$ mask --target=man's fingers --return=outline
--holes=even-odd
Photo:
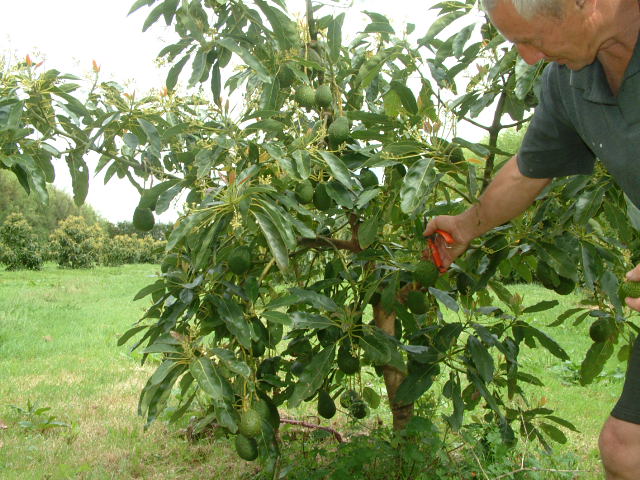
[[[627,305],[632,309],[640,312],[640,298],[630,298],[630,297],[626,299],[626,301]]]

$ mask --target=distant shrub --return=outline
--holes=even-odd
[[[117,235],[112,238],[106,239],[103,243],[103,249],[101,257],[102,264],[106,266],[117,266],[127,264],[144,263],[159,264],[162,258],[166,241],[155,240],[151,237],[146,236],[142,237],[135,235]]]
[[[103,244],[103,249],[101,258],[104,265],[109,266],[117,266],[127,264],[139,263],[140,259],[140,239],[134,236],[128,235],[117,235],[112,238],[107,239]]]
[[[31,227],[22,214],[14,213],[8,216],[0,227],[0,262],[6,265],[8,270],[17,270],[21,269],[40,270],[44,262],[42,252],[43,249]]]
[[[164,256],[166,244],[166,240],[156,240],[150,236],[146,236],[139,239],[139,249],[140,255],[138,261],[140,263],[159,264]]]
[[[83,217],[75,216],[71,216],[60,222],[57,229],[50,235],[50,244],[51,252],[53,257],[60,267],[76,269],[83,268],[90,268],[94,266],[98,263],[104,239],[104,233],[101,227],[97,225],[88,225]]]

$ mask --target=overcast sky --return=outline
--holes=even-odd
[[[140,92],[162,87],[166,74],[155,65],[154,58],[172,36],[171,31],[161,26],[162,22],[144,33],[140,30],[150,8],[143,8],[128,17],[127,13],[134,2],[129,0],[12,0],[2,2],[3,11],[0,17],[0,55],[14,54],[22,60],[28,53],[34,62],[45,61],[44,68],[55,68],[64,72],[79,75],[90,74],[93,59],[101,68],[101,79],[116,81]],[[110,182],[104,187],[102,177],[91,177],[88,201],[103,217],[113,222],[130,219],[140,196],[126,181]],[[369,10],[387,14],[398,32],[408,22],[416,23],[418,32],[424,32],[433,17],[427,9],[435,0],[412,0],[393,2],[386,0],[355,0],[352,8],[356,11]],[[55,186],[71,193],[70,182],[66,169],[59,169]],[[293,10],[302,11],[303,0],[288,0]],[[174,210],[162,216],[161,221],[171,221],[178,215]]]

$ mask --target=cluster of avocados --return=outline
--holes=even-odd
[[[254,461],[258,456],[258,446],[257,439],[261,437],[264,433],[266,428],[277,429],[280,422],[280,418],[277,409],[272,404],[271,406],[264,400],[260,399],[249,408],[240,414],[240,421],[238,425],[238,431],[235,438],[235,447],[236,451],[241,458],[248,461]]]

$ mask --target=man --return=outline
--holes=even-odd
[[[515,44],[524,60],[531,65],[543,59],[551,62],[543,76],[540,102],[518,154],[506,163],[475,205],[460,215],[435,217],[427,226],[425,235],[432,235],[438,228],[450,232],[455,242],[447,250],[440,242],[439,247],[444,263],[448,265],[464,252],[473,239],[518,215],[528,207],[553,177],[591,173],[596,156],[601,160],[634,204],[640,207],[640,48],[637,44],[640,27],[639,0],[484,0],[484,6],[492,22],[504,37]],[[603,427],[599,443],[607,480],[640,480],[640,342],[636,342],[622,396]],[[640,281],[640,264],[626,275],[629,280]],[[629,308],[640,311],[640,299],[626,298]]]

